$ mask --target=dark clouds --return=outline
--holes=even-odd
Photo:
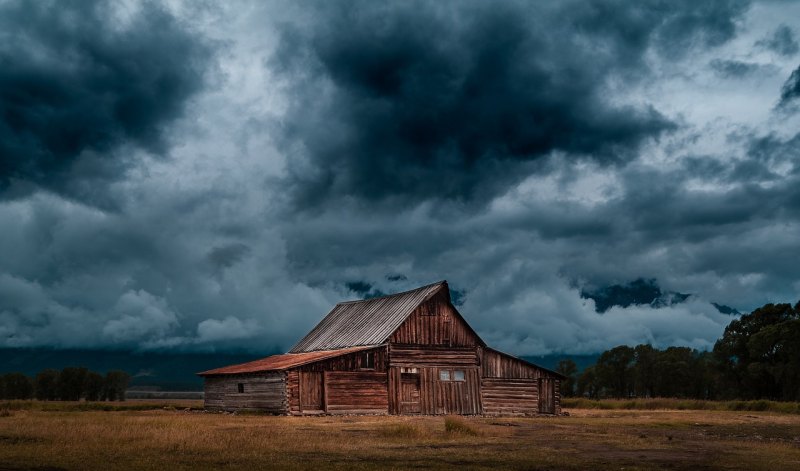
[[[186,100],[202,88],[205,69],[210,56],[210,49],[166,10],[150,2],[135,5],[132,12],[121,5],[90,1],[11,1],[0,4],[0,28],[3,32],[0,44],[0,192],[13,184],[33,183],[91,200],[104,179],[119,179],[128,159],[113,152],[121,145],[130,144],[154,153],[166,151],[164,126],[182,114]],[[81,183],[88,180],[91,184],[81,188]]]
[[[0,96],[24,96],[23,117],[47,117],[1,145],[28,143],[37,158],[3,161],[4,198],[0,199],[0,345],[205,350],[286,350],[338,301],[400,291],[447,278],[461,312],[489,343],[517,354],[592,353],[624,342],[709,348],[730,319],[709,301],[747,311],[767,302],[796,302],[800,279],[792,254],[800,252],[800,140],[793,105],[775,109],[783,84],[797,67],[796,59],[755,43],[774,35],[778,17],[796,32],[799,4],[764,3],[750,9],[742,2],[446,2],[346,3],[248,2],[202,6],[180,1],[157,6],[136,0],[120,5],[74,3],[58,8],[6,2],[5,17],[30,9],[31,25],[5,28],[25,56],[3,43],[0,50],[20,70],[29,70],[64,107],[27,92],[35,81],[14,81]],[[693,294],[682,302],[628,303],[600,306],[580,293],[656,278],[661,295]],[[129,95],[144,107],[134,118],[116,118],[114,104]],[[57,144],[74,121],[80,144],[63,151]],[[175,79],[168,94],[152,84],[161,73]],[[98,209],[99,196],[114,200],[115,212]],[[203,80],[211,66],[215,81]]]
[[[771,35],[757,42],[756,45],[763,47],[783,56],[793,56],[800,50],[800,46],[794,36],[793,30],[788,26],[784,24],[778,27]]]
[[[781,90],[779,105],[777,106],[785,108],[796,104],[796,100],[800,97],[800,66],[794,70],[783,86]]]
[[[397,197],[408,202],[434,198],[469,200],[477,196],[490,197],[532,170],[526,163],[557,151],[572,159],[588,158],[609,165],[630,160],[642,143],[677,127],[670,119],[648,104],[626,104],[610,97],[607,84],[617,76],[646,76],[645,55],[651,48],[674,57],[687,53],[695,43],[710,47],[722,44],[734,35],[736,19],[746,10],[744,2],[636,2],[604,2],[558,4],[505,2],[499,5],[473,2],[448,2],[435,5],[423,2],[358,3],[317,8],[310,25],[287,29],[274,63],[295,86],[291,88],[293,103],[282,122],[287,150],[304,163],[290,166],[292,182],[301,206],[318,204],[329,197],[351,196],[372,202]]]

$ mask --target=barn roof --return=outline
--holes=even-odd
[[[389,337],[408,317],[418,306],[443,289],[449,301],[449,290],[446,280],[405,292],[358,301],[343,302],[336,305],[330,313],[310,332],[291,349],[289,353],[297,353],[336,349],[357,346],[379,345],[385,342]]]
[[[228,366],[197,373],[200,376],[205,376],[238,374],[255,373],[269,371],[278,371],[303,365],[317,361],[328,359],[347,354],[374,348],[374,346],[365,346],[331,350],[327,350],[303,353],[291,353],[276,355],[245,363]]]

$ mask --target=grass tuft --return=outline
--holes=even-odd
[[[0,417],[9,417],[13,415],[11,411],[6,407],[2,407],[4,408],[0,408]]]
[[[380,431],[381,436],[392,439],[410,440],[422,438],[424,434],[421,429],[413,425],[404,423],[394,424],[382,427]]]
[[[449,434],[457,434],[473,436],[477,436],[478,432],[471,426],[461,418],[456,416],[448,416],[444,418],[445,431]]]

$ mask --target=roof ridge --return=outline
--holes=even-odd
[[[336,306],[341,305],[358,303],[367,302],[380,299],[392,297],[405,295],[413,292],[422,290],[438,285],[442,285],[447,284],[447,280],[442,280],[437,282],[426,285],[401,292],[389,294],[384,295],[370,298],[362,299],[358,300],[344,301],[337,303]]]

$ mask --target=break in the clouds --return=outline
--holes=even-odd
[[[0,345],[148,349],[285,351],[339,300],[381,295],[447,278],[460,311],[486,341],[516,354],[592,353],[620,344],[682,345],[709,349],[732,317],[768,302],[796,302],[800,295],[800,277],[793,254],[800,253],[800,155],[797,38],[800,5],[789,2],[625,2],[601,0],[589,2],[239,2],[215,5],[192,2],[1,2],[0,20]],[[628,295],[643,284],[650,296]]]

